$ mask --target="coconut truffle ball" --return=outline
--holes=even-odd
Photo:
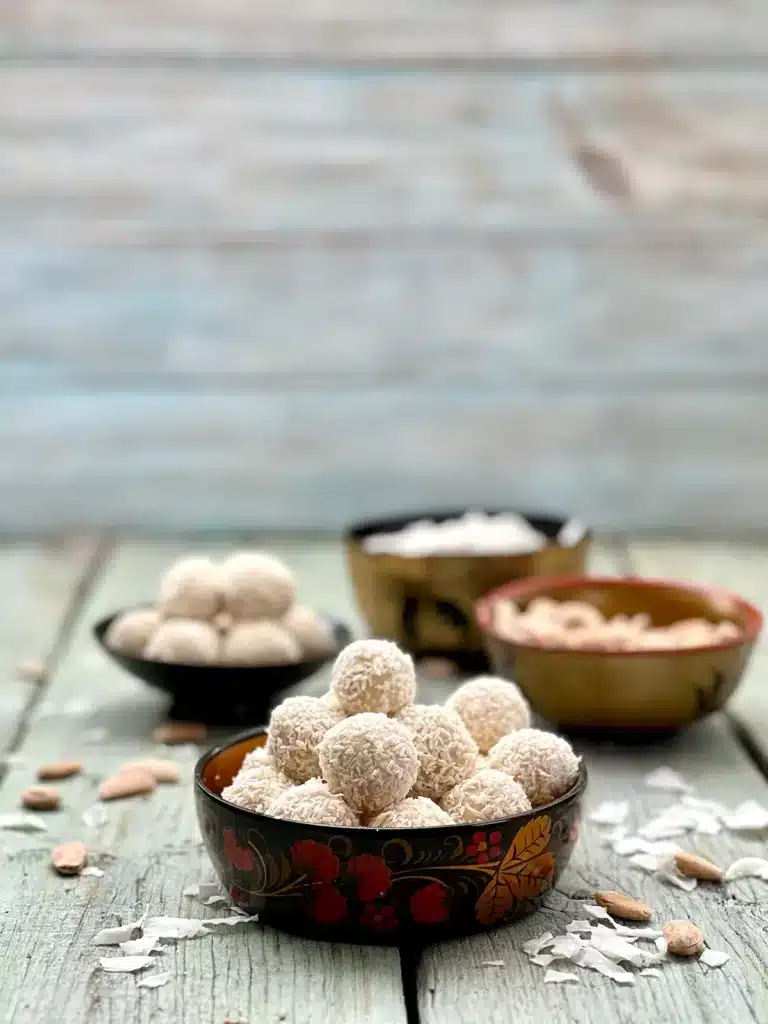
[[[472,822],[487,821],[524,813],[531,810],[531,803],[522,787],[505,773],[491,769],[484,769],[460,783],[446,794],[441,801],[441,807],[457,822]]]
[[[348,717],[345,711],[336,699],[331,692],[327,692],[317,699],[321,701],[334,713],[338,715],[339,719]]]
[[[273,710],[269,725],[268,752],[274,759],[277,768],[298,784],[320,776],[318,747],[325,734],[344,717],[320,699],[308,696],[297,696],[288,698]]]
[[[530,724],[530,712],[528,704],[519,689],[514,683],[491,676],[480,676],[460,686],[446,702],[446,707],[458,713],[482,754],[486,753],[507,733],[526,727]]]
[[[534,729],[521,729],[502,738],[490,752],[488,758],[491,768],[507,773],[520,784],[534,807],[547,803],[566,793],[575,783],[578,777],[579,760],[567,741],[554,734]]]
[[[281,560],[264,552],[244,551],[231,556],[222,565],[223,584],[226,607],[236,619],[246,620],[269,619],[278,619],[287,612],[294,600],[295,582],[290,570]]]
[[[386,714],[394,714],[406,705],[412,703],[416,688],[416,678],[412,659],[393,643],[385,640],[367,639],[351,643],[339,654],[332,669],[331,692],[349,716],[367,712],[378,712]]]
[[[419,762],[414,741],[405,726],[379,713],[364,713],[344,719],[327,732],[320,743],[319,757],[322,774],[332,793],[341,793],[349,805],[359,812],[370,815],[389,808],[403,800],[411,790],[418,776]]]
[[[293,605],[281,620],[281,624],[294,638],[298,643],[304,659],[318,659],[329,656],[334,651],[335,645],[329,626],[314,613],[310,608],[299,605]]]
[[[220,608],[223,594],[222,589],[222,578],[220,570],[210,559],[202,557],[186,557],[179,560],[168,569],[161,580],[157,605],[159,610],[164,616],[207,620],[212,618]]]
[[[161,623],[149,641],[145,650],[145,657],[150,660],[171,663],[210,665],[218,661],[219,645],[219,636],[210,624],[192,619],[168,619]]]
[[[131,656],[141,657],[148,642],[160,623],[160,615],[154,608],[143,608],[125,612],[116,617],[109,626],[105,636],[105,641],[108,647],[120,653]]]
[[[221,663],[232,666],[266,666],[298,663],[301,657],[300,649],[294,638],[275,622],[267,620],[256,622],[244,622],[236,624],[222,639],[221,652]]]
[[[245,756],[239,774],[247,773],[255,777],[279,779],[287,784],[292,784],[292,780],[279,769],[274,758],[268,754],[264,748],[258,748]]]
[[[454,824],[453,819],[432,800],[424,797],[410,797],[397,804],[392,808],[377,815],[369,821],[369,827],[376,828],[399,828],[428,827]]]
[[[348,826],[360,826],[360,818],[340,795],[331,793],[327,785],[319,779],[312,779],[301,785],[288,788],[273,800],[266,813],[278,818],[317,824]]]
[[[265,813],[267,809],[290,785],[288,780],[275,776],[262,775],[251,770],[241,770],[230,785],[222,791],[222,797],[229,802],[252,811]]]
[[[411,792],[414,797],[427,797],[436,801],[451,788],[474,773],[477,754],[477,746],[459,717],[453,713],[439,706],[414,705],[404,708],[396,717],[410,732],[416,748],[420,766],[416,782]]]

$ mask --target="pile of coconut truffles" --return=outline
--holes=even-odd
[[[155,606],[124,612],[112,622],[105,637],[106,645],[119,653],[161,662],[202,665],[259,666],[283,665],[327,657],[333,652],[334,644],[330,629],[311,609],[295,603],[295,579],[289,567],[276,557],[262,551],[241,551],[219,563],[203,557],[185,557],[173,564],[162,577]]]
[[[530,727],[530,710],[516,685],[494,677],[479,677],[459,686],[444,706],[415,704],[416,680],[412,659],[392,642],[370,639],[353,642],[340,653],[333,667],[330,691],[322,697],[297,696],[286,699],[272,712],[266,747],[249,752],[233,782],[221,793],[224,799],[238,806],[284,819],[326,825],[407,828],[493,820],[527,812],[568,792],[578,780],[579,760],[565,739]]]

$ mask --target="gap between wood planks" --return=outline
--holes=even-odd
[[[11,739],[3,755],[14,754],[21,747],[35,712],[51,686],[55,672],[65,653],[87,599],[116,548],[114,535],[106,534],[97,539],[95,547],[75,585],[49,650],[42,659],[46,669],[45,678],[37,684],[31,686],[30,695],[19,718]],[[8,771],[7,762],[0,762],[0,785]]]

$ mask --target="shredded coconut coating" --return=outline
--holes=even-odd
[[[239,774],[247,773],[254,777],[271,778],[279,780],[287,784],[293,784],[292,780],[278,768],[276,760],[266,752],[265,748],[260,748],[247,754],[243,761]]]
[[[395,713],[413,701],[416,689],[416,678],[412,659],[392,642],[375,639],[366,639],[350,643],[338,656],[332,669],[331,692],[349,715],[355,715],[366,712]]]
[[[281,625],[294,637],[302,651],[302,657],[307,660],[327,657],[333,653],[335,648],[335,643],[328,624],[317,616],[310,608],[300,605],[293,605],[281,620]]]
[[[339,720],[348,716],[342,706],[331,692],[327,692],[319,698],[334,714],[338,715]]]
[[[404,828],[429,827],[454,824],[453,819],[446,812],[430,799],[423,797],[410,797],[397,804],[392,808],[377,815],[369,821],[368,826],[374,828]]]
[[[410,795],[416,797],[426,797],[436,801],[451,788],[474,773],[478,750],[474,741],[458,716],[442,707],[413,704],[405,708],[396,717],[411,733],[419,759],[419,773]]]
[[[275,776],[267,776],[248,770],[241,770],[231,784],[222,791],[222,798],[240,807],[257,812],[266,813],[267,809],[290,785],[288,781]]]
[[[316,824],[347,826],[360,826],[360,818],[340,795],[331,793],[327,785],[318,779],[312,779],[299,786],[290,787],[274,799],[269,806],[267,813],[278,818]]]
[[[273,758],[277,768],[295,782],[302,783],[320,775],[318,748],[324,735],[343,718],[320,699],[307,696],[296,696],[288,698],[273,710],[270,721],[267,749],[269,755]]]
[[[503,737],[490,752],[488,760],[492,768],[505,772],[521,785],[534,807],[550,802],[570,790],[577,780],[579,769],[579,759],[565,739],[550,733],[534,729],[523,729]]]
[[[263,667],[297,663],[301,657],[300,649],[295,639],[277,623],[269,620],[237,623],[222,639],[221,652],[221,663],[232,666],[246,666]]]
[[[522,787],[505,773],[491,769],[484,769],[457,785],[444,796],[440,806],[457,822],[474,822],[487,821],[522,814],[531,810],[531,803]]]
[[[398,803],[407,796],[417,779],[419,767],[418,755],[412,737],[404,725],[379,713],[363,713],[343,720],[326,733],[320,745],[319,756],[322,775],[333,793],[341,793],[350,806],[367,816],[378,813]]]
[[[171,663],[211,665],[217,661],[219,652],[219,636],[210,624],[190,619],[170,619],[161,623],[147,644],[144,657],[150,660]]]
[[[266,553],[244,551],[231,556],[222,565],[224,593],[227,610],[238,620],[279,619],[287,612],[294,600],[295,580],[289,568],[279,559]]]
[[[530,724],[530,709],[520,690],[514,683],[493,676],[480,676],[460,686],[446,702],[446,707],[458,713],[482,754],[486,754],[500,738],[510,732],[526,727]]]
[[[210,559],[202,557],[186,557],[179,560],[168,569],[162,578],[160,585],[157,604],[158,609],[163,616],[210,620],[220,608],[223,596],[221,571]]]
[[[106,632],[105,641],[108,647],[120,653],[131,656],[138,657],[142,656],[147,644],[160,624],[160,614],[153,608],[143,608],[125,612],[114,619]]]

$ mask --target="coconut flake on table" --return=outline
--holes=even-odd
[[[211,933],[205,926],[207,922],[197,919],[159,916],[147,919],[143,927],[144,936],[159,939],[163,938],[174,939],[185,939],[199,937]]]
[[[727,882],[745,878],[757,878],[768,881],[768,860],[757,857],[748,857],[739,859],[730,865],[724,876],[724,881]]]
[[[604,801],[595,808],[588,816],[588,820],[596,824],[620,826],[627,818],[629,811],[629,801]]]
[[[563,972],[550,968],[545,972],[544,981],[545,984],[563,984],[571,982],[580,983],[580,978],[575,974],[571,972]]]
[[[156,961],[150,956],[125,956],[123,957],[100,957],[101,968],[110,973],[132,973],[144,969]]]
[[[534,956],[540,953],[554,938],[553,932],[544,932],[538,937],[528,941],[523,944],[522,948],[529,956]]]
[[[47,831],[47,826],[43,820],[38,816],[30,813],[18,811],[0,814],[0,829],[12,830],[28,832],[41,831]]]
[[[768,829],[768,810],[752,799],[744,802],[732,811],[726,811],[722,816],[723,823],[729,830],[738,831],[762,831]]]
[[[91,828],[97,828],[106,825],[109,819],[107,810],[101,804],[97,804],[83,811],[81,817],[85,825]]]
[[[533,528],[523,517],[509,513],[490,515],[480,512],[467,512],[460,517],[437,522],[430,520],[413,521],[397,531],[368,535],[363,542],[364,551],[374,554],[386,553],[407,557],[420,557],[434,555],[482,555],[530,553],[546,546],[549,542],[546,536]]]
[[[121,925],[109,927],[101,930],[94,935],[91,941],[92,945],[117,945],[121,943],[132,939],[134,931],[143,927],[146,918],[143,916],[136,921]]]
[[[713,968],[718,968],[724,965],[730,958],[730,954],[724,952],[706,948],[700,955],[698,959],[708,967]]]
[[[496,960],[490,961],[481,962],[480,967],[501,967],[505,965],[505,962],[502,960]]]
[[[99,868],[95,866],[87,866],[79,872],[80,877],[86,876],[95,877],[104,877],[104,871]]]
[[[652,977],[656,978],[661,977],[661,971],[657,968],[649,967],[641,970],[640,973],[641,976]]]
[[[549,954],[537,954],[537,955],[530,957],[530,962],[538,966],[547,967],[557,958]]]
[[[586,905],[581,909],[591,917],[595,919],[607,921],[612,923],[613,919],[606,908],[598,905]]]
[[[157,972],[159,973],[142,978],[137,981],[137,987],[148,988],[157,988],[166,984],[170,977],[170,972]]]
[[[130,939],[119,943],[120,950],[129,955],[147,955],[151,952],[161,948],[158,939],[152,936],[142,936],[141,938],[135,939]]]
[[[686,793],[690,792],[692,788],[677,771],[668,766],[661,766],[647,775],[644,780],[647,788],[671,792]]]

